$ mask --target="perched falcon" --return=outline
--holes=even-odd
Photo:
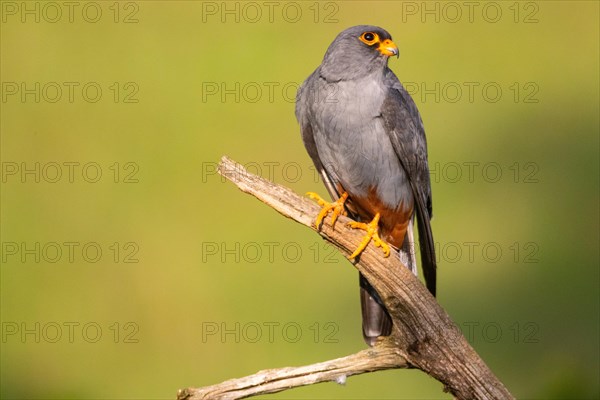
[[[299,89],[296,100],[296,116],[300,125],[304,144],[334,201],[330,204],[314,193],[308,193],[324,207],[315,222],[318,228],[329,211],[333,213],[332,224],[340,213],[346,213],[355,221],[352,226],[366,230],[367,234],[359,247],[349,258],[357,258],[371,240],[384,251],[386,257],[390,251],[388,243],[416,276],[417,271],[414,248],[413,223],[416,213],[423,273],[429,290],[434,296],[436,285],[436,265],[431,227],[432,207],[426,140],[423,124],[415,103],[396,76],[388,67],[388,58],[399,53],[389,33],[380,27],[362,25],[349,28],[340,33],[328,48],[321,64],[306,80]],[[361,274],[360,279],[364,340],[371,347],[379,336],[391,334],[392,322],[377,293]]]

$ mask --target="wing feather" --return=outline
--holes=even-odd
[[[423,124],[415,103],[395,75],[388,69],[385,74],[385,78],[389,91],[383,104],[381,115],[387,132],[396,154],[408,176],[415,200],[421,259],[426,284],[430,292],[435,296],[436,290],[436,261],[434,243],[431,227],[432,209],[431,190],[427,157],[427,146]]]

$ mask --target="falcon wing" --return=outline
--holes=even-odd
[[[432,209],[431,190],[427,157],[427,146],[423,124],[415,103],[398,79],[391,70],[387,69],[384,78],[389,90],[382,106],[381,115],[385,129],[388,134],[396,154],[408,176],[415,201],[419,234],[420,251],[424,276],[428,290],[435,296],[436,290],[436,263],[434,243],[430,222],[432,215]]]
[[[310,105],[317,101],[314,97],[315,90],[311,87],[319,77],[318,69],[310,75],[298,90],[296,98],[296,110],[295,108],[296,117],[300,125],[302,137],[305,147],[315,166],[322,178],[327,190],[332,198],[336,200],[340,197],[332,178],[325,169],[319,155],[313,134],[313,128],[310,122],[309,114],[310,112]]]

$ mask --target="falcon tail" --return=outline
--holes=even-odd
[[[393,325],[391,318],[385,308],[379,295],[364,276],[360,273],[360,293],[362,317],[363,338],[367,345],[372,347],[379,336],[390,336]],[[413,225],[412,220],[408,226],[407,232],[402,247],[398,253],[401,262],[409,268],[413,274],[417,275],[417,268],[414,243]]]
[[[367,345],[372,347],[379,336],[390,336],[392,327],[392,321],[379,296],[375,289],[369,283],[363,275],[359,273],[360,287],[360,293],[362,317],[362,321],[363,337]]]

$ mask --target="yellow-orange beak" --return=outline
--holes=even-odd
[[[398,48],[395,43],[391,40],[387,39],[380,43],[379,47],[376,49],[381,53],[389,57],[394,56],[399,56],[399,52]]]

